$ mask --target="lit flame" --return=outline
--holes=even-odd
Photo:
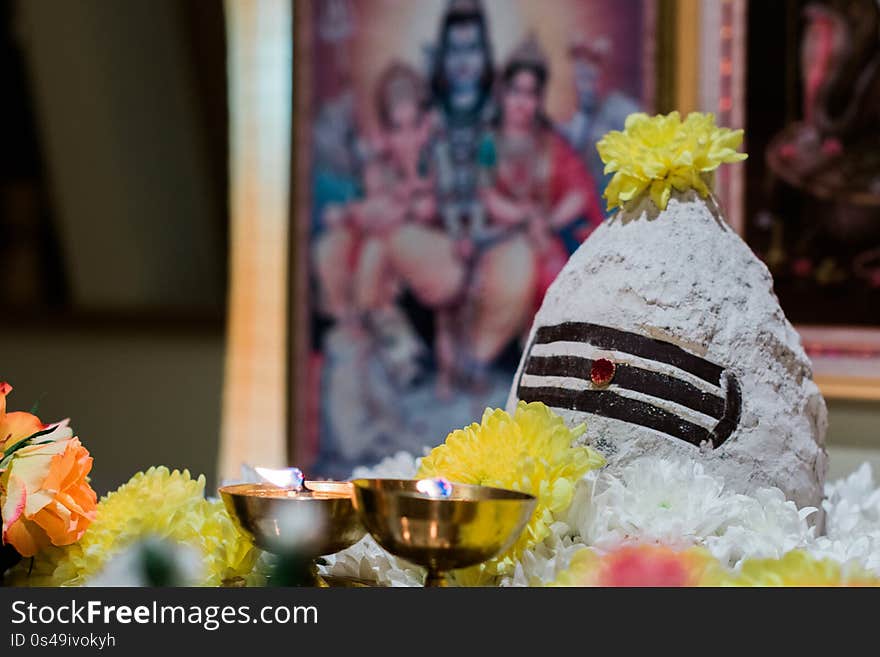
[[[452,495],[453,489],[451,482],[444,478],[439,477],[437,478],[432,478],[419,480],[416,484],[417,491],[432,498],[439,498],[443,499],[448,498]]]
[[[273,469],[258,466],[253,469],[263,480],[280,488],[289,489],[298,491],[302,490],[304,478],[302,471],[298,468],[294,467],[279,469]]]

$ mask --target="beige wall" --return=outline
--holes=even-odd
[[[876,482],[880,477],[880,402],[833,400],[828,400],[829,416],[829,433],[828,440],[831,456],[829,476],[835,478],[846,475],[867,459],[873,464]]]
[[[27,411],[35,400],[40,399],[40,416],[45,422],[71,417],[72,425],[95,458],[92,477],[94,487],[102,494],[124,482],[136,471],[161,464],[207,474],[210,486],[214,486],[219,430],[223,338],[220,331],[192,330],[153,332],[109,330],[71,330],[54,326],[44,329],[0,330],[0,380],[8,380],[15,388],[9,400],[10,409]]]

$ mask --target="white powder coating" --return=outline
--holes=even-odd
[[[713,200],[703,200],[693,192],[674,195],[663,212],[647,200],[605,222],[579,247],[549,289],[532,326],[528,345],[532,344],[537,328],[568,322],[589,322],[667,341],[733,372],[741,384],[742,408],[739,423],[727,440],[715,450],[705,444],[700,448],[650,428],[589,413],[556,408],[570,426],[586,421],[588,429],[583,440],[605,454],[612,470],[648,453],[667,458],[679,455],[698,456],[706,469],[722,477],[732,489],[747,494],[768,486],[778,487],[799,506],[820,506],[827,461],[824,445],[827,422],[826,405],[812,377],[811,365],[799,337],[780,309],[769,270],[721,217]],[[595,357],[606,356],[619,363],[624,356],[613,352],[583,353],[587,345],[556,343],[556,351]],[[516,407],[518,383],[529,353],[526,349],[508,399],[508,411]],[[711,429],[713,419],[676,407],[680,416]],[[589,381],[565,378],[553,381],[553,385],[578,389],[591,389]],[[685,374],[667,366],[647,366],[692,382]],[[623,394],[669,408],[669,403],[621,390]]]

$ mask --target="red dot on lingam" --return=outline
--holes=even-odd
[[[616,369],[615,364],[610,360],[606,358],[600,358],[593,361],[590,376],[592,383],[597,386],[607,386],[613,379]]]

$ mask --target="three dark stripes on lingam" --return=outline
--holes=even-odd
[[[716,449],[728,439],[739,422],[741,410],[741,392],[739,382],[732,372],[671,343],[630,332],[590,323],[566,322],[560,324],[540,327],[534,336],[518,385],[518,398],[527,402],[540,401],[551,407],[589,413],[643,426],[698,446],[707,441]],[[605,385],[598,385],[590,378],[596,362],[593,358],[566,352],[565,343],[582,343],[604,352],[615,352],[621,356],[614,363],[612,379]],[[651,398],[689,409],[717,421],[709,428],[685,418],[669,404],[652,403]],[[650,369],[651,363],[663,364],[687,373],[708,384],[708,391],[674,374],[668,367],[664,373]],[[575,379],[586,382],[580,386],[565,385],[558,379]],[[620,392],[631,391],[647,398],[633,398]],[[628,355],[636,358],[641,364],[623,362]],[[549,345],[539,353],[535,353],[535,345]],[[530,385],[522,383],[527,375]]]

